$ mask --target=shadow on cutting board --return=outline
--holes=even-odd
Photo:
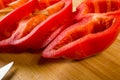
[[[4,53],[0,54],[0,65],[8,63],[12,61],[16,62],[13,64],[20,66],[18,65],[23,66],[30,65],[28,66],[33,65],[31,66],[36,65],[42,65],[47,64],[50,63],[48,64],[52,63],[50,64],[58,63],[62,63],[68,61],[72,61],[67,59],[62,58],[54,59],[50,59],[42,58],[40,53],[38,54],[25,53],[19,54],[15,54]]]

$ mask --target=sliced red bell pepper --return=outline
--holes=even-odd
[[[2,38],[5,39],[2,37],[7,37],[5,36],[6,34],[4,33],[12,33],[11,30],[11,28],[13,32],[13,29],[16,29],[16,26],[13,25],[17,24],[18,20],[19,21],[30,13],[35,10],[37,6],[36,5],[37,3],[36,2],[38,1],[34,0],[30,0],[29,2],[22,6],[16,9],[8,14],[3,18],[0,20],[0,40],[2,40]],[[12,29],[11,27],[12,25]]]
[[[12,42],[11,43],[11,44],[16,46],[17,47],[22,50],[23,49],[30,49],[37,50],[46,46],[48,43],[53,40],[53,38],[56,38],[54,37],[58,35],[57,34],[53,35],[55,36],[53,37],[50,39],[49,37],[51,36],[53,32],[57,30],[61,25],[65,23],[72,14],[72,1],[70,0],[62,0],[58,2],[53,5],[53,7],[53,8],[48,8],[46,9],[48,10],[52,9],[53,10],[54,7],[55,10],[55,7],[58,9],[56,6],[58,6],[55,4],[59,3],[61,4],[65,3],[64,4],[63,8],[59,11],[54,13],[54,14],[51,15],[51,12],[50,15],[46,20],[45,20],[36,26],[35,27],[31,32],[30,30],[30,33],[23,37],[18,39],[16,39]],[[15,33],[14,36],[18,35],[19,33],[19,31]],[[48,39],[49,39],[49,42],[48,42],[47,43],[47,44],[43,44],[46,43],[46,41],[48,41]],[[60,32],[59,30],[58,34]],[[59,7],[59,4],[58,5]]]
[[[20,7],[21,6],[30,0],[16,0],[18,1],[14,0],[2,0],[0,1],[6,3],[7,6],[3,7],[5,8],[0,9],[0,19],[4,16],[12,11],[16,8]]]
[[[115,11],[120,10],[120,1],[118,0],[86,0],[82,2],[77,8],[76,14],[77,13],[81,15],[84,15],[90,13],[106,13]]]
[[[107,16],[100,14],[95,14],[93,15],[87,15],[83,17],[81,17],[80,21],[79,21],[76,23],[67,28],[60,34],[57,37],[54,41],[49,44],[47,48],[43,51],[42,56],[46,58],[53,58],[64,57],[72,59],[79,59],[84,58],[89,56],[94,55],[97,53],[102,51],[109,47],[116,38],[120,30],[120,26],[119,22],[120,18],[115,18],[108,16]]]
[[[39,10],[36,14],[34,11],[33,16],[29,17],[24,19],[19,22],[16,30],[12,29],[13,32],[14,30],[14,33],[10,32],[12,33],[11,37],[5,40],[4,40],[1,42],[0,43],[2,45],[1,47],[1,51],[5,51],[3,50],[6,49],[4,46],[7,43],[8,46],[8,43],[10,47],[9,48],[12,46],[13,46],[12,50],[14,49],[19,51],[32,49],[35,50],[37,50],[41,48],[46,46],[57,34],[53,35],[55,36],[53,37],[47,42],[47,44],[43,45],[46,41],[48,38],[49,40],[49,36],[63,24],[69,19],[72,14],[72,1],[70,0],[62,0],[58,2],[45,9],[45,13],[47,10],[47,15],[46,13],[42,15],[46,15],[49,16],[45,18],[45,20],[43,19],[42,23],[39,18],[40,18],[41,15],[41,11],[39,14]],[[60,11],[59,8],[59,7],[61,7]],[[9,30],[9,26],[7,29]],[[14,14],[13,18],[15,16]],[[35,21],[36,19],[37,21],[37,22]],[[1,33],[3,31],[2,29]],[[59,30],[58,34],[60,32]],[[4,30],[6,30],[5,28]],[[24,33],[25,31],[25,35]],[[4,45],[2,44],[4,43]],[[64,6],[61,6],[62,5]],[[24,13],[24,10],[23,11]],[[50,11],[51,10],[53,11]],[[67,16],[64,16],[65,15]],[[31,23],[32,22],[34,23]]]
[[[21,6],[17,8],[11,12],[9,13],[0,20],[0,51],[4,50],[5,49],[6,50],[5,46],[6,48],[8,45],[9,42],[10,44],[11,40],[9,38],[16,29],[19,21],[28,15],[35,10],[38,6],[36,5],[38,5],[38,1],[36,0],[31,0],[29,1],[22,6]]]
[[[111,1],[105,0],[87,0],[84,2],[78,7],[76,12],[72,15],[72,1],[70,0],[63,0],[57,1],[59,0],[54,0],[55,2],[50,3],[52,0],[40,0],[38,4],[36,0],[36,5],[34,5],[34,9],[31,10],[24,14],[24,17],[18,19],[17,21],[18,21],[17,25],[15,24],[16,22],[13,20],[15,23],[12,22],[9,23],[14,27],[12,29],[7,25],[6,29],[3,29],[3,27],[0,27],[3,30],[0,30],[1,37],[0,46],[0,51],[11,51],[38,50],[48,45],[48,47],[43,51],[42,56],[46,58],[52,58],[65,57],[73,59],[79,59],[94,55],[104,50],[109,47],[116,38],[120,30],[120,23],[119,25],[120,16],[119,18],[120,12],[119,8],[120,6],[119,1],[115,0],[109,0]],[[40,1],[44,1],[42,2],[45,3],[45,6],[42,5],[42,7],[40,6],[41,2]],[[32,11],[32,16],[25,17],[26,15],[30,15],[26,13],[31,13]],[[2,35],[6,35],[10,34],[9,36],[3,37],[2,36]],[[36,10],[35,11],[36,6],[40,8]],[[38,10],[44,9],[43,12],[42,12]],[[14,14],[14,16],[7,18],[10,19],[16,15]],[[13,15],[12,14],[14,13],[12,13],[7,16]],[[3,20],[5,19],[5,21],[8,22],[4,17]],[[71,20],[67,20],[71,18],[73,18]],[[22,10],[27,10],[25,9],[19,9]],[[69,23],[65,24],[67,23],[65,22],[71,22]],[[103,4],[103,6],[99,5]],[[1,32],[5,31],[5,33]],[[92,7],[91,8],[91,9],[88,8]],[[29,9],[30,5],[28,8]],[[104,10],[103,8],[104,5]]]
[[[89,1],[91,0],[87,0],[81,4],[80,5],[77,9],[77,10],[74,15],[75,15],[73,20],[74,20],[75,23],[70,26],[60,33],[55,39],[55,40],[50,43],[47,48],[43,51],[42,56],[46,58],[53,58],[64,57],[74,59],[80,59],[94,55],[104,50],[109,47],[116,38],[119,33],[120,29],[120,23],[119,25],[120,15],[120,10],[119,6],[120,2],[117,0],[109,0],[109,4],[108,5],[107,0],[95,0]],[[103,6],[100,5],[103,4]],[[105,8],[100,8],[103,7]]]

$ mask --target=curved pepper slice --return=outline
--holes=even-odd
[[[54,41],[49,44],[47,48],[43,51],[42,56],[46,58],[51,58],[66,57],[72,59],[79,59],[87,57],[93,55],[104,50],[112,44],[112,43],[116,38],[120,30],[119,20],[120,18],[116,18],[100,14],[95,14],[93,15],[87,15],[81,18],[80,21],[74,24],[67,28],[61,33],[60,33]]]
[[[77,6],[76,13],[82,16],[83,15],[90,13],[105,13],[112,12],[120,10],[120,1],[118,0],[87,0],[83,1],[78,7]]]
[[[34,12],[32,16],[24,19],[19,22],[17,26],[17,30],[16,28],[15,32],[12,28],[13,33],[12,33],[11,37],[5,40],[4,40],[1,42],[0,43],[2,46],[0,47],[1,51],[4,51],[5,48],[6,50],[5,44],[2,43],[7,42],[7,45],[6,46],[10,46],[11,47],[7,48],[8,50],[9,48],[8,52],[9,51],[14,50],[13,51],[17,50],[17,51],[21,50],[19,51],[26,50],[31,50],[29,49],[37,50],[41,48],[46,46],[50,41],[58,35],[56,33],[50,40],[49,37],[51,34],[52,36],[52,33],[56,30],[67,21],[68,21],[68,19],[72,14],[72,1],[70,0],[62,0],[52,5],[45,9],[45,12],[43,9],[43,12],[39,12],[39,10],[35,12]],[[49,40],[47,43],[47,44],[43,44],[45,43],[48,38]],[[12,47],[12,49],[11,50],[9,49],[10,48]],[[64,17],[62,16],[67,15]],[[59,30],[58,34],[60,32]],[[40,20],[43,19],[42,21]],[[64,6],[61,6],[62,5]]]
[[[12,33],[11,30],[11,29],[14,29],[14,24],[15,26],[16,22],[20,21],[20,20],[30,13],[35,10],[36,6],[36,0],[32,0],[30,1],[24,5],[14,10],[8,14],[3,18],[0,20],[0,39],[1,41],[3,36],[4,38],[6,34],[4,33]],[[11,20],[12,18],[12,22]],[[11,27],[12,25],[12,28]]]
[[[16,0],[18,1],[14,0],[1,0],[0,3],[0,12],[1,16],[0,14],[0,19],[5,15],[12,11],[16,8],[20,7],[21,6],[30,0]]]
[[[23,37],[30,33],[37,25],[44,21],[50,16],[56,13],[61,10],[64,6],[64,2],[62,1],[59,2],[49,7],[45,10],[46,12],[47,13],[43,12],[45,13],[41,12],[35,14],[34,12],[34,15],[31,17],[21,21],[19,24],[18,28],[13,35],[17,35],[15,34],[20,35],[15,37],[18,38],[18,39]]]
[[[9,42],[11,42],[11,39],[9,39],[14,31],[16,30],[17,26],[19,21],[28,15],[32,12],[37,8],[38,2],[37,0],[31,0],[29,1],[22,6],[17,8],[9,13],[0,20],[0,51],[5,50],[3,49],[8,50],[5,48],[8,47],[8,49],[9,51],[9,47],[8,46],[10,45]]]
[[[79,59],[91,56],[97,54],[97,53],[102,51],[109,47],[116,38],[119,33],[120,29],[119,18],[120,20],[119,14],[120,16],[120,4],[119,0],[91,0],[93,1],[87,0],[86,1],[81,4],[80,4],[75,13],[74,16],[73,22],[76,22],[64,30],[49,44],[47,48],[43,51],[42,56],[46,58],[52,58],[65,57],[73,59]],[[108,1],[110,2],[108,3],[107,1]],[[100,5],[103,4],[103,6]],[[105,8],[102,8],[103,7]]]
[[[37,50],[46,46],[47,44],[44,45],[44,44],[46,41],[47,40],[48,40],[50,35],[52,35],[52,33],[58,29],[61,25],[65,23],[72,14],[72,1],[70,0],[61,0],[61,1],[54,4],[53,7],[58,3],[63,4],[64,1],[64,5],[63,7],[60,11],[56,12],[55,13],[51,15],[51,13],[49,10],[48,12],[50,15],[47,19],[40,23],[34,28],[32,29],[34,30],[30,31],[30,33],[23,37],[15,40],[10,44],[17,46],[19,49],[23,50],[21,49],[28,49],[28,50],[30,49]],[[56,33],[53,38],[52,36],[52,39],[50,39],[48,43],[52,40],[54,39],[55,35],[56,37],[57,35]],[[53,8],[50,8],[51,6],[46,9],[48,10],[52,9],[53,11]],[[16,34],[17,35],[20,33]],[[64,16],[65,15],[67,16]]]

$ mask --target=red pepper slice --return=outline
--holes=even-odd
[[[14,26],[16,22],[18,22],[23,18],[34,10],[35,10],[36,6],[36,0],[32,0],[30,1],[24,5],[18,8],[11,12],[2,19],[1,18],[0,25],[0,40],[3,40],[1,38],[6,36],[4,36],[5,34],[3,33],[12,33],[11,30],[12,29],[15,29]],[[12,28],[11,27],[12,25]]]
[[[19,21],[28,15],[35,10],[38,6],[36,5],[38,5],[38,1],[36,0],[31,0],[29,1],[22,6],[19,7],[14,10],[6,15],[7,16],[3,16],[5,17],[1,19],[0,22],[0,51],[3,50],[4,50],[4,47],[8,46],[8,43],[12,40],[8,40],[10,36],[11,36],[14,31],[15,30],[16,30],[17,25]],[[6,50],[6,47],[5,49]]]
[[[42,56],[46,58],[52,58],[65,57],[73,59],[79,59],[91,56],[97,54],[97,53],[102,51],[109,47],[116,38],[120,30],[120,23],[119,25],[120,16],[119,18],[120,12],[120,4],[119,0],[109,0],[109,2],[108,4],[107,2],[108,0],[95,0],[89,1],[91,0],[86,0],[85,2],[81,3],[74,15],[75,15],[74,19],[73,19],[75,23],[67,28],[58,35],[55,39],[55,40],[50,43],[47,48],[43,51]],[[103,4],[103,6],[100,5]],[[103,7],[105,8],[102,8]]]
[[[0,12],[1,16],[0,14],[0,19],[5,15],[12,11],[16,8],[20,7],[21,6],[30,0],[16,0],[18,1],[14,0],[2,0],[0,1],[0,5],[1,9],[0,7]],[[3,4],[4,2],[6,4]],[[3,8],[2,6],[3,5]]]
[[[53,34],[52,33],[58,29],[67,19],[68,18],[72,15],[72,1],[70,0],[62,0],[59,2],[64,2],[65,5],[61,10],[54,14],[49,16],[48,18],[36,26],[30,33],[23,37],[19,39],[13,41],[12,44],[13,45],[14,45],[21,49],[28,49],[39,50],[41,48],[45,47],[47,44],[44,45],[45,42],[47,42],[45,41],[49,39],[49,36]],[[56,33],[53,38],[52,36],[52,39],[49,40],[50,41],[46,43],[48,43],[56,36],[58,35]],[[67,16],[64,16],[65,15]]]
[[[120,27],[119,22],[120,18],[115,18],[108,16],[107,16],[100,14],[96,14],[92,15],[87,15],[81,18],[80,21],[74,24],[67,28],[61,33],[60,33],[54,41],[49,44],[47,48],[43,51],[42,56],[46,58],[51,58],[66,57],[72,59],[79,59],[87,57],[95,54],[104,50],[112,44],[112,43],[116,38],[120,30]]]
[[[56,3],[47,8],[48,14],[50,14],[48,18],[36,25],[33,26],[35,27],[33,28],[28,32],[30,33],[24,34],[23,33],[22,31],[22,27],[26,27],[24,26],[20,26],[18,27],[17,25],[17,28],[15,32],[13,33],[12,34],[10,38],[2,41],[3,42],[0,42],[2,46],[1,47],[1,51],[5,51],[3,50],[6,49],[6,45],[7,46],[11,46],[7,48],[9,49],[12,46],[13,47],[12,50],[14,49],[19,51],[20,49],[20,51],[25,50],[31,50],[29,49],[37,50],[41,48],[46,46],[51,40],[57,36],[57,34],[55,34],[50,40],[49,36],[53,34],[52,33],[56,30],[67,21],[68,21],[68,19],[72,14],[72,1],[70,0],[62,0]],[[30,19],[34,19],[34,17],[36,17],[37,20],[37,16],[35,16],[30,18],[27,19],[29,20],[24,21],[24,19],[17,24],[22,25],[30,24],[28,23],[31,21],[35,21]],[[64,4],[63,8],[59,11],[59,10],[56,6],[57,3]],[[61,6],[58,4],[58,7],[61,7],[63,6]],[[6,42],[4,45],[3,43],[6,41]],[[22,33],[23,35],[21,36],[20,36]],[[38,16],[40,17],[39,13]],[[67,15],[64,17],[62,16]],[[52,8],[51,6],[52,6],[54,7]],[[57,10],[58,12],[55,12]],[[14,31],[13,28],[12,31]],[[2,29],[1,33],[3,31]],[[60,32],[59,30],[58,34]],[[45,43],[47,44],[43,44],[44,43]],[[53,13],[54,11],[55,13]],[[34,23],[36,24],[36,22]],[[28,29],[27,27],[26,29]],[[49,38],[49,42],[48,40]],[[50,11],[51,10],[53,11]],[[21,30],[20,28],[21,27]],[[47,40],[47,43],[46,42]],[[6,44],[7,42],[7,45]]]
[[[120,1],[118,0],[86,0],[82,2],[77,8],[76,14],[77,13],[80,15],[84,15],[90,13],[105,13],[112,12],[120,10]]]
[[[86,0],[82,2],[77,8],[75,14],[75,19],[79,19],[79,17],[80,17],[87,14],[94,13],[107,13],[107,14],[112,16],[114,13],[114,18],[116,15],[116,17],[120,15],[120,1],[118,0]]]

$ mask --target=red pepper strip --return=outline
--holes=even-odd
[[[0,20],[0,40],[2,40],[2,37],[6,35],[3,33],[12,33],[11,30],[12,29],[15,29],[16,25],[14,28],[13,24],[14,25],[18,22],[23,18],[33,11],[34,11],[36,7],[36,2],[38,1],[34,0],[31,0],[24,5],[18,8],[7,14],[4,18]],[[12,25],[12,28],[11,27]]]
[[[94,13],[92,14],[97,13],[107,13],[108,16],[112,16],[117,17],[120,15],[120,1],[118,0],[86,0],[80,4],[77,8],[75,14],[76,12],[74,19],[79,20],[80,18],[78,17],[80,17],[87,14]]]
[[[64,57],[72,59],[80,59],[88,57],[96,54],[97,53],[102,51],[109,47],[116,38],[120,30],[120,23],[119,25],[120,16],[119,18],[115,18],[110,16],[107,16],[103,14],[95,14],[93,15],[87,15],[83,17],[80,18],[78,22],[74,24],[67,28],[57,36],[55,40],[49,44],[47,48],[43,51],[42,56],[46,58],[53,58]]]
[[[64,6],[65,5],[63,1],[59,1],[59,2],[49,7],[45,10],[43,11],[45,12],[40,12],[36,11],[39,13],[34,12],[36,13],[32,13],[35,14],[30,18],[23,20],[19,23],[19,27],[17,29],[14,34],[15,34],[15,35],[19,33],[18,39],[23,37],[30,33],[36,26],[45,20],[50,16],[56,13],[61,10]],[[17,36],[16,37],[17,39]]]
[[[60,0],[62,1],[66,4],[65,5],[61,10],[54,14],[49,16],[46,20],[37,25],[30,33],[23,37],[19,39],[15,39],[15,40],[11,42],[11,45],[15,45],[17,47],[22,50],[23,49],[31,49],[36,50],[41,48],[42,47],[46,46],[48,44],[44,45],[44,44],[46,41],[47,40],[48,40],[50,35],[53,35],[51,34],[64,23],[72,14],[72,1],[70,0]],[[53,39],[53,37],[50,41],[49,39],[49,42]],[[16,34],[17,35],[20,33]],[[57,37],[57,34],[56,35]]]
[[[80,15],[84,15],[90,13],[102,13],[111,12],[115,11],[120,10],[120,1],[118,0],[86,0],[80,4],[77,8],[76,14],[77,13]]]
[[[26,3],[22,6],[18,8],[17,8],[11,12],[7,14],[4,18],[0,20],[0,51],[3,51],[5,49],[6,50],[5,46],[6,47],[8,46],[8,42],[9,44],[11,40],[7,40],[12,34],[13,32],[16,28],[17,27],[16,24],[22,19],[26,16],[30,14],[32,12],[37,8],[38,2],[37,0],[30,0],[30,1]],[[6,33],[10,34],[10,35],[6,37]]]
[[[54,41],[51,42],[48,46],[43,52],[42,56],[46,58],[52,58],[65,57],[73,59],[80,59],[94,55],[104,50],[112,44],[112,43],[116,38],[120,30],[120,28],[119,21],[120,17],[118,17],[120,14],[119,6],[120,2],[118,1],[109,1],[109,4],[105,2],[108,0],[95,0],[89,1],[91,0],[87,0],[81,4],[80,5],[77,9],[77,10],[74,15],[75,15],[74,19],[76,23],[72,25],[59,34]],[[103,4],[103,6],[100,6],[100,4]],[[99,15],[94,13],[100,13]],[[105,8],[100,8],[103,7]],[[88,14],[91,13],[93,14]],[[86,15],[87,14],[89,15]]]

